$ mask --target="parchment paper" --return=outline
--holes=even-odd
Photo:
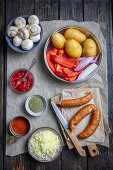
[[[101,105],[99,90],[98,88],[85,88],[81,89],[77,89],[63,90],[62,93],[61,101],[63,100],[70,99],[74,99],[79,98],[84,96],[89,92],[91,92],[93,97],[91,101],[87,104],[93,104],[97,107],[96,108],[100,109],[101,113],[101,119],[100,123],[98,127],[94,133],[94,134],[90,136],[90,137],[83,140],[79,140],[82,146],[87,145],[89,145],[89,143],[101,144],[103,143],[105,139],[105,135],[103,121],[103,117]],[[72,118],[83,106],[78,106],[80,107],[68,108],[62,108],[62,114],[63,116],[69,123]],[[86,128],[89,123],[91,118],[91,114],[90,114],[84,118],[76,127],[73,133],[74,133],[75,137],[76,136],[80,133]],[[86,103],[84,106],[87,105]]]
[[[39,117],[33,117],[28,115],[25,110],[24,104],[27,97],[32,94],[40,94],[44,96],[48,100],[53,96],[57,95],[61,93],[63,89],[71,89],[85,84],[91,82],[95,87],[99,88],[102,103],[102,107],[106,112],[105,111],[105,116],[108,122],[108,99],[107,76],[107,61],[106,42],[102,34],[100,29],[100,25],[94,22],[78,22],[70,20],[68,21],[58,21],[54,20],[56,21],[47,21],[41,22],[44,31],[43,40],[39,47],[35,50],[29,53],[25,54],[21,54],[13,51],[12,49],[8,48],[7,57],[7,79],[8,83],[7,88],[7,108],[6,113],[7,111],[6,120],[7,129],[6,136],[6,155],[13,156],[23,153],[27,152],[27,145],[28,139],[30,135],[33,131],[39,127],[48,126],[53,128],[59,131],[60,133],[60,129],[55,116],[52,109],[49,103],[46,113]],[[92,78],[88,80],[83,83],[71,84],[62,82],[53,77],[49,71],[48,70],[44,62],[43,52],[45,43],[47,39],[55,30],[68,25],[78,25],[83,26],[91,31],[96,35],[99,40],[102,47],[103,53],[103,58],[102,63],[98,71]],[[11,88],[9,84],[10,74],[11,76],[12,72],[19,68],[29,68],[29,66],[33,58],[34,57],[38,57],[38,61],[36,65],[32,68],[32,74],[33,72],[35,78],[35,82],[34,86],[32,90],[24,94],[18,94],[14,92]],[[9,122],[15,117],[21,115],[26,117],[30,120],[31,124],[31,129],[28,135],[19,139],[15,144],[11,145],[8,144],[9,135],[8,130],[8,128]],[[107,138],[106,143],[103,145],[108,146],[109,144],[109,138]]]
[[[104,131],[104,132],[106,136],[105,141],[102,143],[98,143],[104,146],[109,145],[109,143],[108,134],[112,132],[111,131],[107,122],[104,114],[102,110],[103,121]],[[58,121],[64,136],[64,137],[69,149],[75,148],[74,147],[74,146],[67,135],[63,127],[60,123],[59,121]],[[62,107],[59,107],[58,104],[60,103],[62,95],[61,94],[56,96],[55,96],[51,98],[51,102],[52,100],[57,106],[61,112],[62,114]],[[89,84],[86,84],[83,86],[78,87],[77,89],[82,89],[86,88],[90,89],[88,88],[93,88],[93,86],[90,82]],[[81,143],[82,146],[89,145],[94,145],[97,143],[93,142],[95,143],[91,142],[87,142],[83,141],[85,142]],[[98,102],[99,101],[95,99],[97,94],[94,94],[94,98],[96,103],[96,107],[99,107]]]

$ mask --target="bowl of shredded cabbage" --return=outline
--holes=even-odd
[[[63,145],[63,141],[61,135],[55,130],[49,127],[43,127],[39,128],[34,132],[32,134],[30,138],[29,137],[28,146],[28,151],[31,156],[36,160],[40,162],[49,162],[54,160],[59,156],[62,151]]]

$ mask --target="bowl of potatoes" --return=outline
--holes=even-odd
[[[81,82],[91,77],[98,69],[101,63],[102,57],[102,49],[98,39],[97,38],[92,32],[83,27],[79,26],[67,26],[53,32],[51,36],[47,39],[44,49],[44,57],[45,63],[47,67],[52,74],[54,76],[58,79],[59,79],[65,82],[73,83],[77,82]]]

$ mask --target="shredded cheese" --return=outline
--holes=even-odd
[[[53,132],[54,131],[47,130],[43,130],[39,132],[36,133],[38,134],[35,134],[34,138],[31,139],[31,144],[33,153],[37,155],[40,158],[44,159],[53,158],[59,150],[60,146],[61,146],[61,142],[58,135]]]

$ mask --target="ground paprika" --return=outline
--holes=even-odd
[[[12,124],[12,128],[15,133],[20,135],[24,135],[27,134],[28,130],[29,132],[30,126],[30,125],[27,119],[23,117],[17,117],[17,118],[13,120]]]

